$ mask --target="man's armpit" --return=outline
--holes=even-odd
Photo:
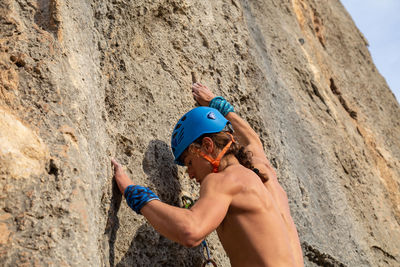
[[[254,145],[249,145],[245,147],[245,151],[247,154],[247,152],[251,153],[252,157],[255,158],[259,158],[261,160],[266,159],[264,160],[268,161],[265,154],[262,146],[256,145],[252,144]]]
[[[270,165],[270,163],[266,157],[265,156],[263,157],[253,157],[252,160],[252,166],[256,169],[258,170],[254,171],[259,175],[263,183],[267,182],[271,180],[276,180],[277,178],[275,169]]]

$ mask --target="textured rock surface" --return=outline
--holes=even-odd
[[[294,0],[288,1],[260,1],[230,0],[216,1],[174,0],[138,1],[118,0],[109,1],[1,0],[0,8],[0,265],[6,266],[199,266],[202,261],[201,248],[186,249],[161,237],[140,217],[131,212],[112,183],[111,156],[121,161],[135,182],[152,187],[164,201],[179,206],[179,196],[184,191],[196,196],[197,189],[173,163],[168,145],[170,132],[180,115],[195,106],[189,89],[192,71],[217,93],[226,96],[259,133],[269,157],[279,173],[279,180],[287,191],[293,216],[298,227],[307,266],[400,266],[400,108],[388,86],[373,64],[364,39],[339,1]],[[208,238],[213,256],[221,267],[230,265],[214,233]]]

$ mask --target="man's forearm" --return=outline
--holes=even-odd
[[[197,235],[195,232],[196,226],[194,220],[191,220],[191,211],[187,209],[184,209],[172,206],[159,201],[152,201],[143,207],[141,210],[142,215],[146,217],[146,218],[156,231],[171,240],[181,244],[187,247],[192,247],[200,244],[202,239],[197,237]]]
[[[233,105],[222,96],[215,96],[208,102],[208,106],[216,109],[231,122],[236,134],[239,138],[242,145],[247,146],[251,145],[257,147],[262,147],[261,142],[256,132],[252,129],[250,125],[238,115],[234,113],[234,109]],[[208,93],[208,97],[213,95],[209,89],[205,87],[203,90]]]
[[[257,134],[251,127],[248,123],[237,114],[233,112],[229,112],[226,116],[227,119],[231,122],[234,129],[236,135],[240,138],[241,144],[241,145],[246,146],[253,144],[257,146],[262,146],[262,144]]]

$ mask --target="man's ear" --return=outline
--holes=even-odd
[[[210,154],[213,153],[215,146],[213,140],[209,137],[204,137],[202,140],[202,149],[206,152]]]

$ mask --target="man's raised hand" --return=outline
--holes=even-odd
[[[198,103],[199,105],[204,106],[208,106],[210,102],[215,96],[210,90],[208,87],[199,83],[193,83],[192,86],[192,93],[194,98]]]

